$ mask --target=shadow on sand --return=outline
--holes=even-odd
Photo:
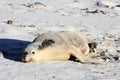
[[[29,41],[25,41],[13,39],[0,39],[0,51],[4,52],[3,53],[3,57],[10,60],[19,61],[21,60],[21,58],[24,48],[29,44],[31,43]]]

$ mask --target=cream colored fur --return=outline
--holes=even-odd
[[[26,53],[28,53],[23,56],[23,61],[26,62],[34,62],[32,63],[36,62],[50,60],[67,60],[71,57],[69,56],[72,55],[78,59],[81,63],[86,63],[91,58],[88,58],[89,53],[89,49],[88,42],[89,44],[89,39],[81,35],[79,35],[73,32],[67,31],[63,31],[65,32],[50,32],[41,34],[36,38],[34,39],[33,43],[27,46],[24,51]],[[52,40],[56,43],[52,43],[51,45],[47,45],[47,47],[44,47],[41,49],[38,47],[43,45],[41,44],[45,41],[43,40]],[[33,53],[34,51],[34,55]]]

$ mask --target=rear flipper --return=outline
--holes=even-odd
[[[83,50],[80,50],[74,46],[71,46],[72,51],[71,54],[73,56],[79,60],[80,62],[84,64],[87,63],[89,64],[94,63],[96,64],[96,62],[91,58],[85,55],[84,54],[82,51]],[[81,47],[81,49],[82,49],[82,48]]]
[[[89,48],[89,50],[90,48],[89,53],[95,53],[96,52],[97,44],[98,43],[94,42],[92,43],[88,43]]]
[[[89,38],[86,38],[87,44],[88,42],[89,49],[89,53],[96,53],[97,43],[93,40]]]
[[[78,51],[80,50],[78,49],[74,46],[71,46],[72,52],[71,50],[71,55],[78,59],[81,63],[86,63],[86,61],[85,57],[82,52]]]

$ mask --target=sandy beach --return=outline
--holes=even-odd
[[[0,0],[0,80],[55,80],[119,80],[120,78],[120,72],[119,74],[120,68],[120,0]],[[80,62],[68,61],[50,61],[40,62],[35,64],[31,64],[20,62],[20,57],[25,47],[33,41],[39,34],[49,32],[58,32],[60,31],[68,31],[79,32],[84,35],[91,38],[97,42],[98,43],[97,50],[98,52],[101,56],[100,57],[103,61],[100,62],[100,64],[81,64]]]

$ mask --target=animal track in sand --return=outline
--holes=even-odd
[[[31,3],[23,4],[23,6],[31,8],[37,8],[35,9],[45,8],[46,6],[46,5],[40,2],[33,2],[35,3]]]

